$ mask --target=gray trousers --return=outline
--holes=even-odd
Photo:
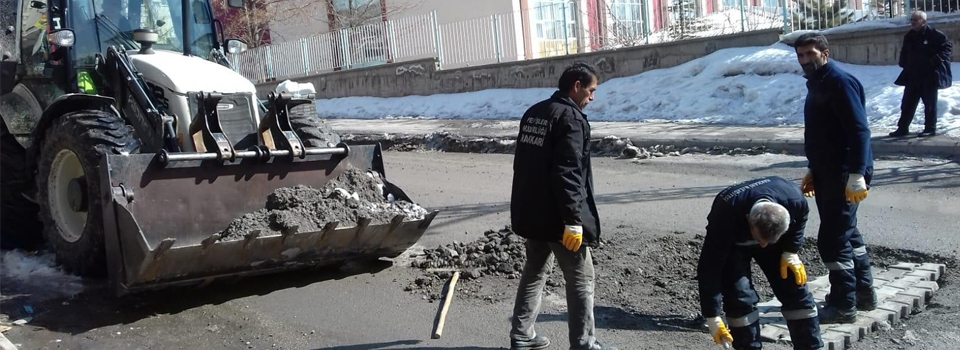
[[[561,243],[532,240],[527,240],[526,245],[527,258],[519,284],[512,321],[511,339],[524,341],[533,339],[536,335],[534,328],[540,308],[542,293],[546,280],[546,274],[551,268],[551,256],[555,255],[565,280],[568,315],[569,338],[571,349],[588,349],[596,343],[593,303],[595,273],[590,248],[583,244],[577,253],[565,248]]]

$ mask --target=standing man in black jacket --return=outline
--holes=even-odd
[[[894,84],[905,87],[901,107],[901,114],[897,130],[888,134],[892,137],[906,136],[909,132],[909,127],[913,120],[918,104],[922,99],[924,106],[925,126],[919,137],[936,136],[936,131],[938,90],[947,88],[952,85],[952,73],[951,66],[952,44],[945,34],[927,24],[927,15],[921,11],[913,12],[910,20],[911,29],[904,37],[898,65],[904,69]]]
[[[828,60],[829,52],[827,39],[822,34],[808,33],[800,36],[794,44],[797,55],[806,77],[808,92],[804,106],[805,128],[805,149],[809,171],[801,181],[801,191],[808,196],[815,196],[821,222],[818,238],[818,247],[823,262],[830,271],[831,295],[826,306],[819,314],[821,323],[852,323],[856,321],[856,310],[871,310],[876,308],[876,295],[872,287],[872,273],[863,237],[857,228],[856,214],[859,202],[866,198],[873,171],[873,160],[869,130],[866,119],[864,89],[857,79]]]
[[[796,184],[775,175],[740,183],[725,189],[716,196],[708,216],[706,235],[697,269],[701,310],[716,344],[731,343],[734,349],[761,349],[759,314],[756,305],[759,299],[751,280],[751,260],[755,261],[765,275],[776,297],[782,304],[781,312],[787,323],[794,348],[806,350],[822,348],[817,308],[813,297],[806,287],[806,271],[798,253],[801,247],[809,208],[806,199]],[[727,324],[721,318],[721,309],[726,314]]]
[[[600,225],[595,200],[589,151],[590,125],[582,110],[593,98],[598,82],[598,75],[592,67],[582,63],[577,63],[564,70],[559,81],[559,89],[548,99],[538,103],[527,110],[521,120],[514,161],[514,174],[511,201],[511,218],[513,232],[527,239],[526,252],[527,260],[520,280],[514,309],[510,336],[512,349],[544,349],[551,343],[546,337],[536,334],[534,329],[551,256],[555,255],[566,282],[570,349],[611,349],[596,342],[593,307],[594,275],[591,247],[596,247],[600,240]]]

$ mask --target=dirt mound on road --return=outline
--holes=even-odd
[[[385,193],[385,187],[379,177],[371,173],[351,168],[319,189],[306,186],[279,188],[266,198],[265,208],[236,219],[223,231],[219,233],[224,241],[239,240],[246,234],[255,230],[261,230],[261,235],[267,236],[280,234],[288,230],[297,230],[301,232],[320,230],[328,222],[339,221],[339,228],[355,226],[361,217],[371,218],[371,225],[388,223],[395,215],[404,215],[406,220],[420,220],[428,213],[425,209],[416,204],[400,200],[393,200],[392,194]]]
[[[618,228],[608,234],[611,239],[593,252],[596,269],[596,299],[598,305],[611,305],[636,314],[674,317],[679,319],[696,320],[700,315],[698,288],[696,271],[704,236],[698,235],[692,238],[680,231],[673,236],[657,236],[625,231],[629,228]],[[517,236],[507,228],[497,231],[487,231],[482,239],[468,243],[456,243],[428,250],[410,265],[422,270],[422,274],[404,288],[410,292],[422,294],[425,300],[438,300],[444,284],[454,270],[461,270],[461,281],[457,287],[458,298],[498,301],[512,299],[516,291],[516,280],[520,275],[525,261],[524,238]],[[878,246],[868,246],[868,251],[875,267],[883,267],[899,261],[918,262],[940,262],[956,266],[956,260],[935,255]],[[800,254],[810,278],[825,275],[829,272],[821,262],[815,239],[805,238]],[[765,300],[773,296],[769,283],[758,266],[753,264],[753,283],[761,298]],[[558,268],[554,267],[549,274],[546,290],[563,295],[564,280]]]

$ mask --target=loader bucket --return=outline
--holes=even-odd
[[[308,155],[304,158],[278,157],[267,160],[240,159],[235,161],[197,160],[165,162],[156,154],[107,155],[100,166],[104,198],[104,220],[107,249],[108,275],[119,294],[164,286],[208,283],[218,278],[268,273],[300,267],[334,264],[348,260],[398,256],[419,240],[438,212],[431,212],[418,221],[397,216],[388,224],[374,225],[364,217],[357,223],[329,223],[319,230],[268,235],[259,231],[246,233],[243,240],[220,241],[215,234],[224,229],[236,218],[263,208],[268,195],[278,188],[305,185],[319,188],[351,167],[384,173],[380,145],[350,146],[347,154]],[[385,180],[385,185],[397,199],[410,200],[399,188]]]

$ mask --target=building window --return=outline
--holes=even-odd
[[[641,0],[608,0],[609,12],[609,21],[611,29],[611,34],[615,37],[635,37],[643,35],[643,14]]]
[[[533,6],[532,10],[533,18],[534,33],[538,39],[557,40],[564,39],[564,35],[568,38],[576,38],[576,33],[575,8],[571,1],[565,0],[538,0],[532,2]],[[564,23],[567,23],[566,34],[564,31]],[[564,10],[566,10],[566,16],[564,16]]]

